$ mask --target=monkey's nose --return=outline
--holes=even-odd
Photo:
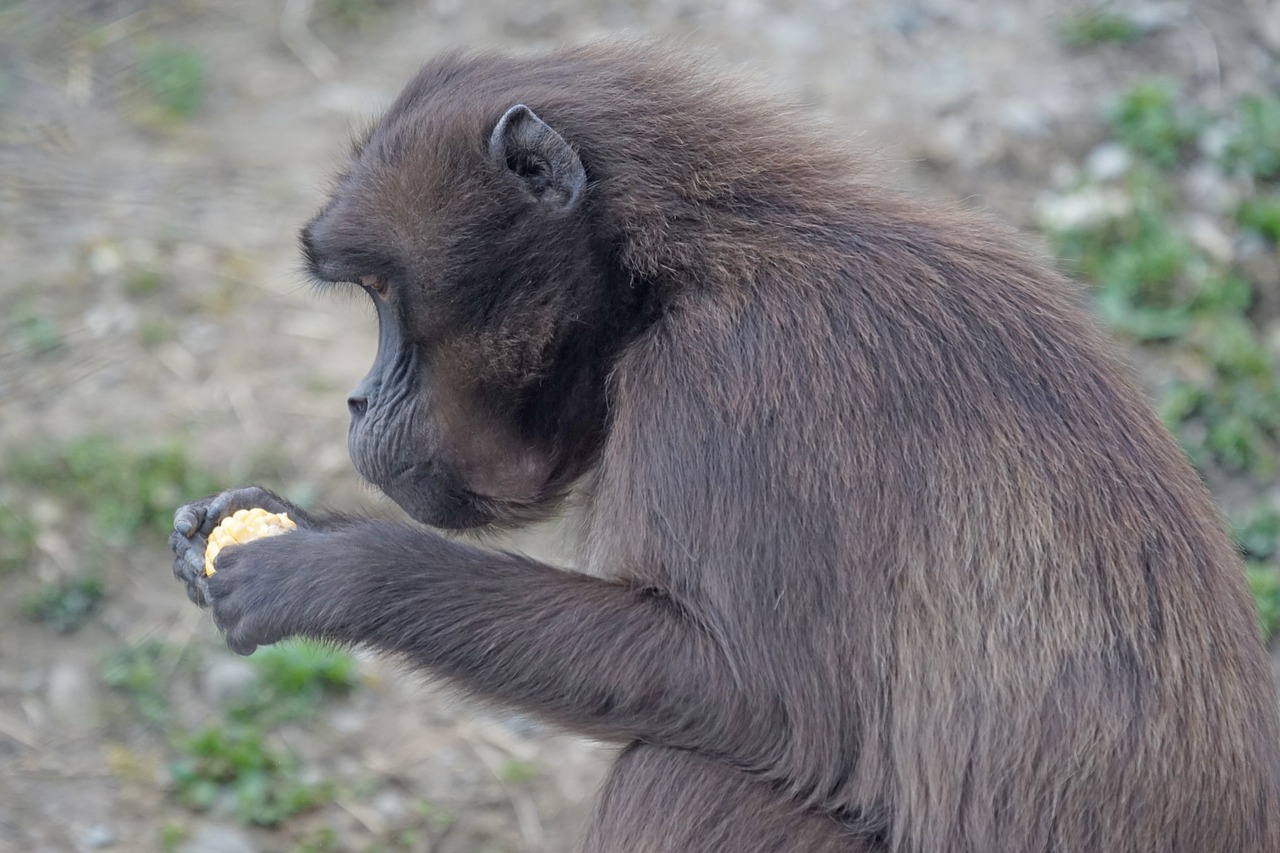
[[[368,406],[368,401],[367,397],[359,396],[352,396],[347,399],[348,408],[353,418],[362,416],[367,412]]]

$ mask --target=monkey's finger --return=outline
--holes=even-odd
[[[205,542],[204,538],[197,535],[189,536],[176,529],[169,534],[168,545],[175,556],[181,558],[193,552],[203,553]]]
[[[194,552],[203,552],[197,541],[189,538],[178,530],[174,530],[169,537],[169,546],[175,557],[175,566],[186,563],[190,555]]]
[[[188,551],[181,551],[175,546],[175,556],[172,567],[172,571],[176,579],[183,583],[189,599],[195,604],[201,607],[208,607],[208,597],[202,582],[202,566],[193,570]],[[177,539],[184,543],[188,540],[175,530],[171,535],[171,547],[176,544],[172,540]]]
[[[200,532],[207,536],[227,517],[242,509],[264,508],[272,512],[281,512],[282,505],[273,495],[260,487],[250,486],[223,492],[212,498],[206,505],[204,517],[200,526]]]
[[[195,534],[202,525],[206,512],[199,504],[189,504],[179,508],[175,513],[173,524],[174,530],[189,538]]]
[[[200,532],[207,536],[218,526],[225,517],[233,512],[232,505],[236,492],[222,492],[211,500],[206,507],[205,515],[200,526]]]
[[[175,529],[170,535],[169,545],[175,556],[173,567],[175,576],[185,583],[190,583],[203,577],[206,542],[203,537],[188,538]]]
[[[204,559],[203,550],[198,550],[193,548],[184,555],[188,571],[192,572],[193,577],[198,579],[204,577]]]

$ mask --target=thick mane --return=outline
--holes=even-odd
[[[734,84],[683,57],[646,45],[609,44],[573,49],[529,59],[455,53],[426,64],[391,108],[383,125],[386,144],[415,148],[438,127],[447,127],[454,140],[479,140],[510,105],[523,102],[561,133],[581,155],[591,183],[592,210],[625,246],[624,259],[637,274],[657,278],[740,281],[755,259],[743,247],[745,232],[823,239],[863,178],[859,158],[803,113],[758,95],[744,83]]]

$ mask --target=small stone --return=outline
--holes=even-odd
[[[1104,142],[1091,150],[1085,161],[1085,171],[1089,178],[1097,182],[1109,182],[1121,177],[1131,168],[1132,158],[1130,153],[1122,144],[1115,142]]]
[[[111,847],[116,843],[117,837],[115,832],[111,827],[104,825],[93,825],[80,831],[80,841],[83,846],[92,849],[101,849]]]
[[[1243,262],[1262,256],[1268,256],[1273,254],[1270,242],[1260,235],[1249,231],[1244,231],[1237,235],[1236,257]]]
[[[1001,112],[1001,122],[1005,129],[1016,135],[1032,138],[1040,138],[1049,134],[1051,127],[1051,121],[1047,112],[1035,102],[1024,100],[1014,100],[1004,105]]]
[[[315,99],[322,108],[331,112],[342,115],[361,114],[369,111],[372,106],[386,100],[389,93],[380,89],[364,86],[334,82],[321,86],[316,90]]]
[[[1197,146],[1201,154],[1209,161],[1215,161],[1222,158],[1233,137],[1233,130],[1224,123],[1213,123],[1206,127],[1197,140]]]
[[[174,266],[179,268],[212,269],[216,268],[218,264],[218,257],[213,247],[200,243],[180,243],[173,250],[171,261]]]
[[[98,243],[90,249],[87,260],[91,272],[98,276],[107,276],[117,271],[121,268],[123,261],[122,253],[116,245],[109,243]]]
[[[1183,194],[1197,208],[1211,214],[1222,214],[1235,210],[1239,203],[1241,195],[1239,188],[1226,178],[1216,166],[1208,162],[1199,162],[1188,169],[1181,181]]]
[[[1254,300],[1254,314],[1261,317],[1275,317],[1280,315],[1280,250],[1273,248],[1259,237],[1250,234],[1250,238],[1239,240],[1236,247],[1236,255],[1239,271],[1253,284]],[[1280,354],[1280,349],[1274,349],[1275,353]]]
[[[60,502],[44,496],[37,496],[31,500],[27,508],[30,517],[37,527],[43,530],[54,528],[63,522],[67,515],[66,507]]]
[[[1176,0],[1159,0],[1161,1],[1140,4],[1127,10],[1126,17],[1142,32],[1147,33],[1176,28],[1187,20],[1190,4]]]
[[[248,698],[258,687],[258,677],[256,669],[245,660],[228,656],[216,656],[204,668],[200,677],[200,692],[205,701],[212,705],[220,707]]]
[[[1202,215],[1193,215],[1188,219],[1187,226],[1188,237],[1193,244],[1221,264],[1228,264],[1233,260],[1234,252],[1232,240],[1218,225],[1214,220]]]
[[[83,320],[86,330],[96,338],[118,337],[130,335],[137,327],[140,321],[139,309],[127,302],[104,302],[95,303],[83,313]]]
[[[400,824],[409,814],[409,803],[404,794],[397,790],[389,788],[381,791],[373,799],[371,803],[372,808],[390,825],[395,826]]]
[[[880,26],[885,29],[896,33],[902,36],[912,37],[926,29],[930,23],[929,17],[927,13],[918,2],[903,2],[901,3],[887,4],[881,14]]]
[[[90,728],[96,720],[98,697],[94,682],[85,668],[71,662],[63,661],[54,665],[49,674],[46,697],[51,715],[64,725],[80,729]]]
[[[1272,54],[1280,55],[1280,3],[1275,2],[1265,3],[1260,2],[1251,4],[1258,24],[1255,30],[1263,43]]]
[[[512,713],[501,718],[498,723],[508,731],[519,738],[528,739],[538,738],[545,731],[534,718],[521,714]]]
[[[235,828],[213,825],[207,825],[198,831],[179,848],[180,853],[258,853],[258,849],[251,839],[241,831]]]
[[[356,709],[348,707],[340,707],[332,710],[327,716],[328,725],[335,733],[344,736],[354,736],[363,730],[367,722],[367,715]]]
[[[125,255],[133,264],[148,267],[155,267],[160,261],[160,251],[157,245],[152,241],[139,238],[133,238],[123,242],[122,249]]]
[[[941,54],[914,69],[913,80],[921,96],[936,113],[944,113],[965,108],[979,91],[980,87],[972,64],[964,59],[955,55]]]
[[[810,25],[798,17],[787,16],[776,20],[767,29],[768,36],[774,48],[782,55],[802,55],[808,46],[820,41]]]
[[[1049,174],[1050,185],[1060,191],[1068,190],[1078,184],[1080,180],[1080,171],[1074,163],[1067,161],[1058,161],[1051,166]]]
[[[971,147],[968,126],[964,120],[954,115],[943,119],[937,123],[932,133],[924,137],[921,142],[921,154],[925,159],[943,169],[951,169],[956,167],[964,151]]]
[[[1050,230],[1062,231],[1090,227],[1122,216],[1130,211],[1132,204],[1128,196],[1118,189],[1089,185],[1069,194],[1046,194],[1037,201],[1037,209],[1041,223]]]

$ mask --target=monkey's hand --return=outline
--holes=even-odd
[[[261,645],[268,645],[296,635],[329,636],[343,619],[343,596],[332,594],[322,575],[328,575],[325,556],[335,550],[333,533],[301,529],[285,535],[267,538],[225,548],[216,556],[216,573],[202,580],[201,585],[216,625],[223,633],[230,648],[238,654],[248,655]]]
[[[239,510],[261,508],[273,513],[286,513],[301,530],[318,526],[316,520],[291,503],[260,487],[250,486],[213,495],[180,507],[174,515],[174,529],[169,538],[169,546],[174,553],[173,574],[186,585],[188,597],[199,606],[208,606],[207,590],[204,581],[204,565],[209,536],[222,521]]]

